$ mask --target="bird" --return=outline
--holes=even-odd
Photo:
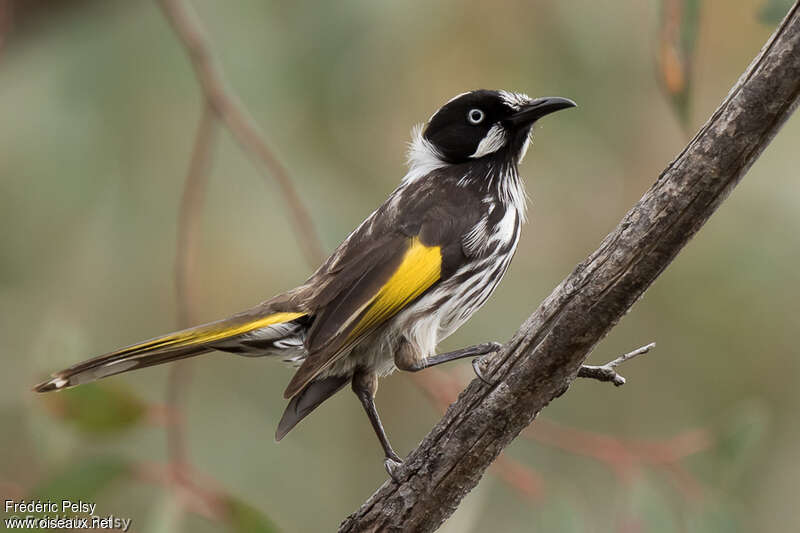
[[[389,442],[375,404],[378,379],[398,370],[413,372],[453,360],[472,357],[474,363],[501,345],[489,342],[437,355],[436,346],[463,325],[489,298],[505,274],[514,255],[526,215],[527,196],[519,168],[531,142],[534,124],[545,115],[576,106],[574,101],[561,97],[532,98],[521,92],[480,89],[459,94],[440,107],[426,123],[414,126],[408,150],[408,171],[393,192],[341,244],[303,284],[227,318],[161,336],[77,363],[34,387],[37,392],[60,390],[122,373],[215,351],[251,356],[274,356],[297,368],[283,394],[288,403],[274,435],[278,441],[321,404],[349,384],[362,405],[383,450],[385,470],[394,478],[402,461]]]

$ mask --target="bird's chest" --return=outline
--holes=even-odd
[[[486,213],[470,230],[463,238],[463,248],[468,257],[467,264],[487,260],[497,259],[509,252],[513,255],[519,236],[521,218],[518,210],[512,205],[504,206],[498,203],[491,203]]]
[[[433,354],[438,343],[455,331],[481,307],[496,288],[507,270],[516,248],[520,230],[520,216],[516,209],[509,207],[497,217],[488,216],[465,237],[464,246],[468,259],[450,276],[416,303],[407,313],[408,321],[404,321],[405,336],[419,347],[422,353]]]
[[[467,241],[464,248],[469,251],[469,245],[473,246],[471,257],[447,283],[453,296],[446,315],[442,317],[442,326],[448,336],[482,306],[495,289],[506,272],[514,255],[519,238],[521,221],[518,211],[509,205],[500,216],[494,219],[490,216],[468,235],[468,239],[478,232],[481,237],[475,241]]]

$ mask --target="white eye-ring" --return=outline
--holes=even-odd
[[[485,116],[484,112],[479,109],[475,108],[468,111],[467,118],[470,124],[476,125],[480,123],[484,120]]]

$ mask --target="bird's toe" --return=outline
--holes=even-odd
[[[480,357],[477,357],[472,360],[472,366],[474,371],[476,375],[481,381],[487,385],[492,386],[495,384],[485,377],[481,368],[481,363],[483,356]]]
[[[399,470],[402,464],[402,460],[395,455],[394,457],[386,457],[384,461],[384,465],[387,472],[394,482],[399,483]]]

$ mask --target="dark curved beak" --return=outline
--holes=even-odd
[[[522,106],[520,110],[507,120],[515,127],[530,125],[539,119],[547,115],[560,110],[575,107],[578,105],[571,99],[559,97],[544,97],[534,99]]]

